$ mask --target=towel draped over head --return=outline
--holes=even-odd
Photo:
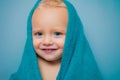
[[[79,17],[75,9],[71,3],[70,3],[66,0],[64,0],[64,2],[68,10],[68,23],[66,37],[63,51],[62,56],[61,65],[60,70],[56,78],[56,80],[103,80],[101,74],[94,58],[93,54],[84,34],[83,27]],[[35,9],[36,9],[40,2],[40,0],[39,0],[32,9],[28,17],[27,26],[27,38],[25,46],[24,51],[22,58],[22,60],[17,72],[11,75],[10,80],[42,80],[42,77],[39,70],[37,56],[36,58],[36,53],[33,46],[32,41],[32,25],[31,20],[32,22],[32,16]]]

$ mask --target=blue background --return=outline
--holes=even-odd
[[[120,1],[118,0],[69,0],[75,7],[76,8],[79,15],[83,24],[87,39],[88,39],[95,56],[96,59],[100,69],[105,80],[120,80],[120,54]],[[29,12],[37,0],[0,0],[0,80],[8,80],[9,77],[11,73],[15,72],[17,70],[21,60],[22,54],[24,47],[26,39],[26,27],[27,19]]]

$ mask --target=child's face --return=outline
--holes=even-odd
[[[39,57],[37,58],[41,58],[47,61],[57,61],[61,59],[63,49],[64,45],[65,38],[66,34],[66,29],[68,21],[68,16],[67,9],[65,8],[48,8],[42,7],[44,8],[37,8],[34,13],[32,19],[32,30],[33,42],[34,48],[36,52]]]

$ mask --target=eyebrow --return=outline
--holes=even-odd
[[[39,28],[35,28],[31,30],[34,32],[39,31],[41,31],[43,30]]]
[[[64,26],[63,27],[59,26],[56,26],[52,29],[55,30],[61,31],[60,30],[64,31],[68,28]],[[32,29],[33,32],[40,31],[44,30],[39,27],[35,27],[37,28],[32,28]]]

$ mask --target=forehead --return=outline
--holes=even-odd
[[[54,8],[50,7],[52,8],[39,7],[38,9],[37,7],[33,14],[32,19],[32,25],[33,27],[37,26],[36,27],[40,26],[44,26],[48,25],[46,26],[50,25],[54,26],[59,25],[60,26],[65,25],[63,26],[67,25],[68,19],[68,14],[67,9],[63,7],[59,8]]]

